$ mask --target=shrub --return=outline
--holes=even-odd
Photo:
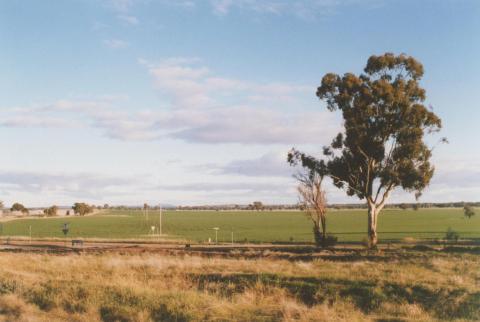
[[[175,307],[172,308],[165,304],[160,304],[158,307],[153,310],[152,315],[152,319],[155,321],[167,321],[186,322],[192,319],[188,314],[188,313],[181,310],[177,310],[179,309]]]
[[[54,295],[58,292],[48,285],[44,287],[38,287],[30,290],[28,296],[31,303],[39,307],[41,310],[48,311],[54,308],[56,304],[54,300]]]
[[[58,211],[58,207],[54,205],[54,206],[44,209],[44,211],[43,211],[45,215],[50,217],[52,216],[56,216]]]
[[[459,234],[450,227],[449,227],[446,233],[445,238],[448,241],[452,241],[457,242],[460,236]]]
[[[131,322],[135,321],[134,315],[128,308],[121,306],[115,305],[117,306],[112,306],[106,305],[108,306],[102,306],[99,311],[102,321],[109,322]]]
[[[321,247],[330,247],[336,245],[338,238],[335,236],[331,234],[326,234],[325,238],[324,239],[322,234],[318,228],[314,227],[313,229],[315,241],[316,246]]]
[[[475,215],[475,213],[473,207],[472,207],[468,205],[467,205],[465,206],[464,207],[464,216],[469,219]]]
[[[94,209],[93,207],[85,203],[75,203],[73,207],[71,208],[73,209],[75,214],[79,214],[77,215],[83,216],[87,214],[92,213]]]
[[[326,238],[325,239],[324,245],[327,247],[335,246],[337,244],[338,238],[335,236],[331,234],[327,234]]]
[[[23,204],[18,203],[14,203],[11,208],[11,211],[20,211],[25,214],[28,214],[29,211],[28,210]]]

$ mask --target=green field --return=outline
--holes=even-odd
[[[219,242],[230,242],[232,230],[235,242],[312,242],[311,224],[302,212],[264,211],[219,212],[215,211],[163,211],[163,233],[172,238],[181,238],[197,242],[204,241],[215,236],[214,227],[220,227],[218,235]],[[141,211],[107,211],[97,215],[82,217],[47,218],[31,219],[19,219],[2,223],[2,236],[29,236],[30,225],[32,237],[64,237],[61,230],[63,223],[68,222],[70,227],[69,237],[122,239],[152,238],[150,229],[152,225],[159,225],[158,212],[150,211],[148,222]],[[437,209],[408,210],[384,210],[379,217],[379,239],[401,239],[406,237],[421,238],[442,238],[449,227],[460,233],[460,238],[480,238],[480,215],[469,219],[464,218],[462,209]],[[330,233],[337,235],[340,241],[361,241],[366,235],[366,226],[367,218],[365,210],[331,210],[328,215],[327,226]]]

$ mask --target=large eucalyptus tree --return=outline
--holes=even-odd
[[[336,136],[331,145],[323,148],[323,158],[319,159],[293,149],[289,152],[288,159],[291,164],[301,163],[303,167],[310,169],[331,177],[335,186],[344,189],[349,196],[356,196],[368,204],[368,234],[370,247],[375,247],[377,243],[377,228],[378,216],[393,190],[398,187],[410,192],[416,192],[417,198],[428,184],[434,173],[434,168],[430,162],[432,150],[424,141],[425,134],[439,131],[441,127],[441,120],[431,109],[424,105],[426,91],[418,84],[423,75],[423,65],[410,56],[387,53],[380,56],[370,56],[363,73],[358,76],[348,72],[342,76],[331,73],[325,75],[316,93],[319,99],[324,100],[330,111],[341,111],[343,118],[343,130]]]

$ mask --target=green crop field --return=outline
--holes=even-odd
[[[218,211],[163,211],[163,233],[172,238],[179,238],[195,241],[205,241],[209,238],[214,239],[215,233],[212,227],[219,227],[218,238],[220,242],[230,242],[232,230],[235,242],[312,242],[311,225],[307,217],[301,212],[289,211],[262,211],[258,212],[252,211],[226,212]],[[155,239],[151,235],[151,226],[158,226],[159,219],[158,212],[150,211],[148,221],[141,211],[116,211],[110,210],[93,216],[31,219],[19,219],[1,223],[1,232],[3,236],[29,236],[30,226],[32,237],[64,237],[61,228],[68,221],[70,229],[68,237],[128,239],[135,238]],[[406,237],[421,238],[442,238],[449,227],[460,233],[460,238],[480,238],[480,215],[469,219],[464,218],[462,209],[446,209],[396,210],[384,210],[379,217],[379,239],[401,239]],[[340,241],[361,241],[366,235],[366,222],[367,218],[365,210],[331,210],[328,215],[327,226],[330,233],[337,235]]]

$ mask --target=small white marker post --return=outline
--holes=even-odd
[[[215,241],[217,245],[218,243],[218,232],[220,228],[219,227],[215,227],[211,229],[215,230]]]
[[[159,206],[159,236],[162,235],[162,209],[160,203]]]

